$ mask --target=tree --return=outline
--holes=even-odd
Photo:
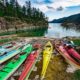
[[[6,18],[4,17],[8,18],[9,21],[7,22],[10,22],[10,18],[14,24],[15,23],[14,26],[15,30],[17,31],[16,25],[15,21],[16,22],[18,18],[19,21],[19,19],[23,22],[25,22],[29,24],[32,24],[36,26],[41,26],[41,28],[44,24],[45,26],[47,22],[48,24],[48,20],[46,16],[45,18],[45,14],[38,9],[37,9],[33,7],[31,7],[31,2],[30,1],[26,1],[25,3],[26,4],[22,6],[20,5],[19,4],[17,0],[1,0],[0,3],[0,16]],[[7,24],[6,25],[6,29],[8,29]]]
[[[22,8],[22,12],[24,15],[25,17],[26,13],[26,7],[24,5]]]
[[[26,6],[27,14],[30,19],[31,16],[31,2],[30,1],[26,1]]]

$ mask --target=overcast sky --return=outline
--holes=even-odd
[[[43,13],[44,11],[45,15],[49,17],[49,20],[56,19],[63,17],[69,16],[75,14],[80,13],[80,0],[30,0],[32,4],[32,8],[33,7],[39,8]],[[22,5],[26,2],[24,1],[29,1],[27,0],[18,0],[21,5]]]

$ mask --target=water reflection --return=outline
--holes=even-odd
[[[60,26],[62,25],[58,23],[50,23],[49,25],[50,29],[49,27],[48,30],[47,34],[44,35],[47,37],[60,38],[68,36],[75,36],[80,37],[80,29],[76,30],[78,29],[72,27],[72,28]]]
[[[37,36],[38,37],[46,35],[44,34],[48,32],[47,29],[48,31],[48,27],[43,27],[45,28],[39,28],[35,29],[37,28],[31,29],[29,29],[25,32],[17,34],[20,36],[27,37],[33,37]]]
[[[6,32],[2,33],[0,33],[0,37],[2,35],[17,34],[19,35],[17,36],[21,36],[22,38],[22,36],[27,37],[27,36],[31,37],[38,36],[36,37],[40,36],[43,36],[56,38],[60,38],[70,36],[76,37],[74,36],[80,37],[80,28],[77,28],[77,29],[74,27],[68,28],[70,27],[64,27],[60,25],[62,24],[56,23],[51,23],[50,22],[49,27],[41,27],[35,28],[37,27],[23,30],[11,31]]]
[[[38,36],[36,37],[40,36],[44,36],[47,32],[48,33],[47,29],[48,31],[48,27],[41,27],[35,28],[37,27],[33,28],[30,28],[21,30],[11,31],[0,33],[0,36],[13,34],[17,34],[18,36],[25,37],[31,37]]]
[[[67,30],[69,29],[73,29],[77,31],[78,32],[80,32],[80,26],[78,25],[74,26],[61,26]]]

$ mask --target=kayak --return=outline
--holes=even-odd
[[[69,42],[66,41],[62,43],[63,47],[66,49],[69,54],[75,57],[75,58],[80,60],[80,54],[75,50],[74,46],[75,46],[73,42],[74,41],[67,41]]]
[[[2,45],[0,45],[0,49],[1,47],[4,48],[8,48],[13,46],[17,44],[17,42],[9,42],[7,43],[6,43]]]
[[[40,52],[38,51],[40,50],[35,50],[37,51],[34,51],[30,54],[26,60],[25,65],[23,66],[25,66],[18,80],[28,80],[28,78],[35,64]]]
[[[75,58],[75,55],[71,55],[71,53],[65,49],[66,48],[62,45],[58,45],[60,46],[56,46],[56,48],[59,52],[66,60],[69,64],[74,66],[78,68],[79,70],[80,68],[80,58],[79,60]]]
[[[0,55],[3,55],[7,50],[7,48],[12,46],[12,44],[11,43],[7,43],[0,46]]]
[[[20,53],[20,52],[25,50],[25,47],[26,48],[31,45],[29,44],[27,45],[26,45],[22,47],[15,50],[13,50],[9,52],[4,54],[5,55],[0,56],[0,64],[1,64],[11,58]],[[25,52],[26,52],[27,51],[25,51]]]
[[[17,43],[13,44],[9,43],[11,44],[5,44],[7,45],[0,46],[0,56],[4,54],[13,50],[19,47],[20,45],[21,47],[21,45]]]
[[[26,49],[27,50],[22,51],[25,53],[23,54],[24,53],[20,54],[21,55],[17,58],[15,58],[8,62],[0,71],[0,80],[6,80],[16,71],[25,60],[30,53],[31,53],[32,49],[32,45],[28,45]]]
[[[53,51],[53,47],[50,41],[45,45],[43,52],[43,65],[41,75],[41,80],[45,77],[46,71],[51,57]]]
[[[11,46],[12,46],[13,42],[9,42],[4,44],[1,46],[5,48]]]
[[[73,48],[69,46],[66,46],[65,48],[69,54],[75,57],[75,58],[80,60],[80,54]]]

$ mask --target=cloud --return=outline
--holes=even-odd
[[[40,9],[41,11],[46,12],[52,9],[52,10],[56,10],[61,11],[68,7],[80,5],[80,0],[30,0],[32,4],[32,6],[33,6]],[[23,5],[25,1],[29,1],[27,0],[18,0],[21,5]]]
[[[55,2],[50,5],[50,6],[55,8],[55,9],[60,7],[60,6],[64,8],[72,6],[75,6],[80,5],[80,2],[79,2],[75,0],[74,1],[72,0],[55,0],[57,1],[53,1]],[[76,2],[76,3],[75,4],[75,2]]]
[[[57,11],[62,11],[64,8],[61,6],[57,8]]]
[[[47,8],[46,4],[33,4],[32,7],[35,7],[35,5],[37,9],[38,7],[42,12],[46,13],[49,9]]]
[[[59,17],[60,15],[61,17],[65,15],[69,15],[71,13],[71,14],[74,14],[74,12],[72,13],[72,12],[70,12],[70,11],[74,11],[69,8],[74,6],[80,6],[80,0],[30,0],[32,4],[32,7],[39,8],[43,12],[48,15],[47,16],[49,16],[52,19],[53,17],[56,18],[56,17]],[[28,0],[18,0],[20,4],[23,5],[25,1],[28,1]],[[76,13],[79,12],[79,8],[78,11],[75,11]],[[69,11],[69,13],[66,14],[66,10],[68,12]],[[61,16],[62,13],[62,16]],[[76,9],[75,9],[76,10]],[[70,11],[69,10],[70,10]],[[65,14],[64,14],[65,13]]]
[[[27,0],[17,0],[21,6],[23,6]]]
[[[34,0],[33,3],[34,5],[35,3],[34,7],[38,8],[42,11],[46,13],[47,12],[52,10],[53,12],[53,10],[56,11],[54,10],[61,11],[67,8],[67,7],[76,6],[80,5],[80,0]]]
[[[54,11],[54,8],[49,6],[46,7],[49,9],[53,9]]]

